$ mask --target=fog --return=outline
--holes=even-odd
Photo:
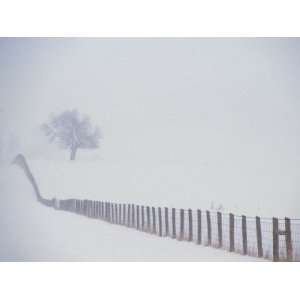
[[[279,165],[298,162],[299,142],[299,56],[300,44],[298,39],[0,39],[1,111],[1,128],[14,134],[28,155],[32,151],[43,156],[48,145],[39,146],[39,152],[35,147],[41,133],[37,128],[48,118],[50,113],[75,108],[84,113],[91,115],[92,119],[101,126],[105,137],[101,151],[102,157],[117,159],[122,158],[169,160],[196,160],[208,163],[247,164],[275,163]]]
[[[198,180],[200,189],[202,183],[191,170],[197,169],[210,183],[210,193],[202,197],[231,198],[243,202],[244,208],[252,198],[262,198],[269,207],[275,200],[279,208],[282,200],[288,205],[290,214],[297,214],[299,194],[300,161],[299,157],[300,67],[299,53],[300,45],[299,39],[267,39],[223,38],[213,39],[57,39],[4,39],[0,39],[0,91],[1,137],[7,150],[5,155],[10,159],[16,152],[21,152],[31,159],[56,160],[68,160],[68,152],[48,143],[39,126],[48,119],[50,114],[74,108],[90,116],[93,123],[101,127],[103,138],[100,149],[92,152],[92,159],[120,164],[126,162],[126,166],[154,164],[157,168],[174,164],[183,166],[179,170],[187,181]]]
[[[155,251],[148,252],[147,240],[140,240],[139,233],[128,234],[113,227],[105,227],[84,221],[77,216],[68,217],[48,208],[41,208],[21,171],[7,165],[17,153],[24,153],[45,197],[96,199],[182,208],[221,209],[238,214],[269,216],[287,216],[298,218],[300,209],[299,196],[300,161],[299,157],[300,111],[300,40],[295,38],[271,39],[220,38],[214,39],[102,39],[58,38],[25,39],[1,38],[0,43],[0,172],[1,214],[1,259],[35,260],[100,259],[185,259],[192,260],[239,259],[234,257],[192,248],[179,248],[180,256],[168,242],[169,250],[157,241]],[[74,108],[91,117],[92,124],[100,126],[103,138],[98,150],[79,150],[76,161],[70,163],[68,151],[60,149],[55,143],[50,144],[41,130],[41,124],[48,121],[51,114],[57,114]],[[119,253],[114,249],[122,239],[135,241],[138,251],[134,252],[128,241],[128,247]],[[107,247],[102,252],[94,236],[96,232],[105,232]],[[81,243],[78,234],[85,240]]]

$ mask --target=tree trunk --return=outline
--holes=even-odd
[[[71,160],[75,160],[76,156],[77,148],[71,148],[70,159]]]

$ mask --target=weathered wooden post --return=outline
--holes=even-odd
[[[286,245],[287,261],[292,261],[293,259],[292,239],[291,236],[291,225],[290,220],[289,218],[285,218],[285,231]]]
[[[87,216],[88,218],[89,214],[89,201],[88,200],[84,200],[85,202],[85,216]],[[64,201],[62,202],[64,207],[65,207]]]
[[[104,218],[106,222],[108,218],[108,207],[107,202],[104,202]]]
[[[118,213],[119,217],[118,223],[121,225],[122,223],[122,204],[119,204],[119,215]]]
[[[131,207],[132,213],[132,223],[131,227],[133,227],[134,229],[135,225],[135,206],[133,203]]]
[[[87,200],[84,200],[84,214],[86,217],[87,213]]]
[[[184,238],[184,209],[180,209],[180,233],[179,240],[183,240]]]
[[[95,218],[95,201],[92,200],[91,203],[91,217],[94,218]]]
[[[143,232],[145,229],[145,215],[144,206],[141,206],[141,228]]]
[[[153,226],[152,233],[156,234],[157,230],[156,232],[156,216],[155,207],[152,207],[152,212]]]
[[[115,205],[115,223],[118,224],[119,222],[118,208],[118,204],[116,202]]]
[[[169,236],[169,216],[168,209],[166,206],[164,209],[165,214],[164,212],[165,218],[165,235],[168,236]]]
[[[99,218],[99,201],[95,201],[95,218]]]
[[[115,213],[114,207],[114,203],[110,203],[111,215],[111,223],[114,223],[115,221],[115,216],[114,211]]]
[[[106,202],[104,202],[104,218],[106,222],[108,219],[108,203]]]
[[[192,209],[189,209],[188,212],[189,228],[189,232],[188,241],[193,241],[193,222]]]
[[[273,261],[280,261],[279,244],[279,236],[281,235],[285,235],[286,249],[286,256],[287,254],[286,260],[289,261],[293,261],[293,251],[292,247],[291,228],[290,220],[289,218],[285,218],[285,230],[280,230],[279,227],[279,222],[278,218],[273,218]]]
[[[136,207],[137,211],[136,216],[137,214],[137,222],[136,227],[138,231],[140,228],[140,207],[138,204]]]
[[[201,211],[199,208],[197,211],[197,244],[201,244],[202,242],[202,229],[201,227],[202,223],[201,216]]]
[[[162,236],[162,218],[161,207],[159,207],[158,210],[158,218],[159,232],[159,236]]]
[[[127,209],[127,226],[130,227],[131,223],[131,204],[128,204],[127,207],[128,211]]]
[[[229,250],[230,252],[234,252],[235,250],[235,242],[234,237],[235,233],[234,228],[234,216],[231,212],[229,215],[229,233],[230,245]]]
[[[218,247],[221,248],[223,247],[223,241],[222,224],[222,214],[221,212],[217,212],[217,218],[218,234]]]
[[[95,218],[95,202],[93,199],[91,202],[91,217],[94,218]]]
[[[247,242],[247,225],[246,216],[244,215],[242,215],[242,233],[243,249],[243,254],[246,255],[247,255],[248,251]]]
[[[262,257],[263,255],[262,237],[261,222],[261,221],[260,217],[256,216],[256,227],[257,243],[258,257]]]
[[[111,223],[114,223],[115,217],[114,203],[110,203],[110,209],[111,219]]]
[[[88,217],[90,217],[91,219],[92,215],[92,201],[90,200],[88,200]]]
[[[272,219],[273,221],[273,261],[277,262],[278,260],[279,262],[279,235],[278,233],[279,229],[278,218],[274,218]]]
[[[211,222],[210,211],[206,211],[207,225],[207,245],[211,245],[212,238],[211,227]]]
[[[150,217],[150,207],[148,206],[146,207],[147,221],[147,232],[150,232],[151,231],[150,222],[151,224]]]
[[[172,208],[172,238],[174,238],[175,240],[176,236],[176,212],[175,208]]]
[[[125,227],[126,223],[126,204],[123,204],[123,218],[122,223]]]

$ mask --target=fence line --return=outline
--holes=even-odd
[[[104,201],[82,200],[75,199],[59,200],[55,199],[49,200],[42,197],[37,184],[26,162],[24,156],[18,155],[14,162],[24,169],[26,175],[32,184],[36,194],[38,201],[57,210],[61,210],[74,213],[95,219],[99,219],[116,225],[125,226],[162,237],[168,237],[182,241],[192,242],[206,246],[210,246],[241,254],[264,258],[275,261],[300,261],[300,220],[286,218],[282,219],[276,218],[267,218],[242,216],[220,212],[176,208],[147,206],[137,204],[117,203]]]

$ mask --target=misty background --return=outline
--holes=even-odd
[[[98,164],[112,162],[127,169],[122,174],[126,175],[127,170],[136,165],[140,167],[131,183],[133,190],[137,189],[138,178],[142,177],[156,193],[149,195],[146,189],[138,194],[149,202],[151,197],[162,199],[173,193],[174,187],[183,204],[198,206],[197,199],[206,199],[207,205],[214,202],[225,206],[228,199],[238,206],[246,211],[252,201],[260,201],[255,207],[258,212],[262,204],[267,212],[269,208],[276,207],[279,214],[282,203],[286,208],[284,214],[299,216],[300,135],[300,83],[300,40],[295,38],[256,38],[147,39],[88,39],[72,38],[12,39],[1,38],[0,46],[0,120],[2,152],[1,162],[9,161],[19,151],[32,160],[66,161],[69,156],[68,152],[48,143],[39,126],[49,119],[49,114],[75,108],[80,112],[89,115],[93,123],[100,126],[103,137],[99,150],[78,152],[78,161],[91,160]],[[171,180],[166,170],[180,174],[185,181]],[[117,184],[115,188],[122,194],[122,190]],[[155,184],[150,182],[155,177]]]

